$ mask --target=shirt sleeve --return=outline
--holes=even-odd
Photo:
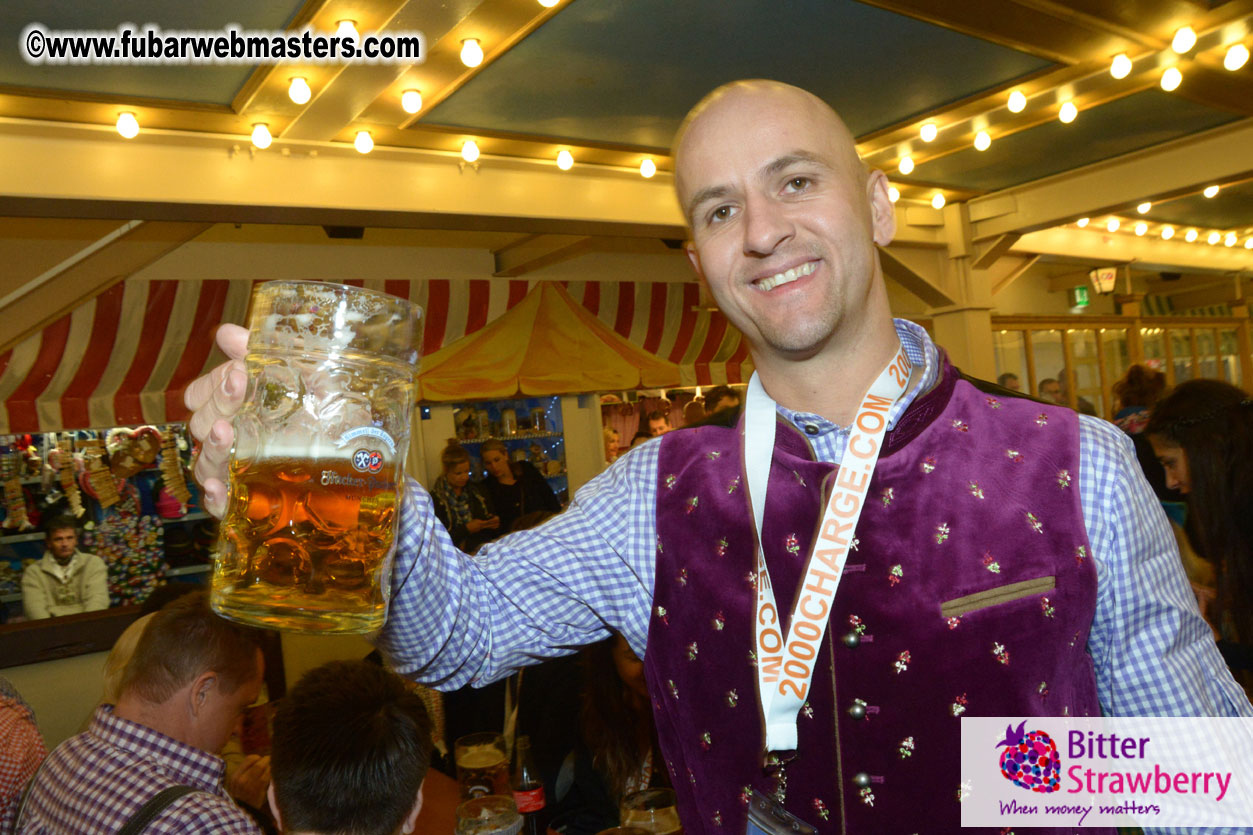
[[[1081,501],[1098,577],[1096,610],[1087,647],[1094,661],[1099,700],[1105,716],[1253,716],[1253,708],[1230,674],[1191,592],[1167,517],[1141,472],[1130,439],[1114,426],[1099,419],[1080,416]]]
[[[613,629],[623,634],[639,656],[644,656],[652,594],[656,533],[655,506],[658,444],[646,444],[626,455],[579,490],[568,510],[536,529],[514,533],[486,545],[473,558],[457,550],[434,516],[430,495],[415,482],[409,479],[402,501],[389,619],[376,641],[395,670],[445,690],[490,683],[519,667],[575,651],[578,647],[607,637]]]
[[[22,584],[23,604],[25,615],[29,620],[42,619],[51,617],[46,594],[39,573],[39,566],[33,563],[24,570]]]
[[[83,611],[87,612],[107,609],[109,605],[109,598],[107,576],[107,569],[104,562],[99,556],[90,555],[84,568],[83,587]]]

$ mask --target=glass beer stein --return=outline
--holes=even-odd
[[[337,284],[275,281],[262,284],[254,291],[247,356],[248,390],[235,420],[227,511],[221,523],[212,578],[211,605],[219,614],[239,622],[291,631],[327,633],[368,633],[385,621],[416,370],[419,307],[397,297]]]

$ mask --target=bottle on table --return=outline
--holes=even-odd
[[[529,736],[521,735],[516,740],[516,765],[511,781],[513,797],[518,810],[523,816],[522,835],[545,835],[547,824],[545,812],[546,804],[543,784],[533,761]]]

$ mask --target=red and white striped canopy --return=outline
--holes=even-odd
[[[253,282],[225,280],[149,281],[128,280],[117,285],[0,355],[0,434],[165,423],[187,419],[181,393],[187,384],[222,359],[212,340],[213,330],[222,322],[244,323]],[[700,308],[696,284],[640,282],[567,282],[563,285],[577,301],[618,333],[645,350],[679,365],[685,386],[746,381],[751,372],[747,344],[720,312]],[[480,280],[351,280],[344,282],[409,298],[424,308],[426,318],[422,347],[424,355],[479,329],[521,301],[535,282],[524,280],[488,279]]]

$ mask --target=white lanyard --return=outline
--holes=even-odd
[[[813,670],[841,576],[885,434],[890,408],[905,392],[913,365],[902,347],[893,358],[863,397],[851,430],[846,450],[810,554],[791,615],[786,642],[780,633],[778,612],[761,545],[766,494],[774,448],[776,404],[764,390],[755,372],[750,381],[745,404],[745,465],[757,539],[756,557],[757,597],[755,624],[758,686],[766,724],[766,751],[794,750],[797,746],[796,716],[808,695]]]

